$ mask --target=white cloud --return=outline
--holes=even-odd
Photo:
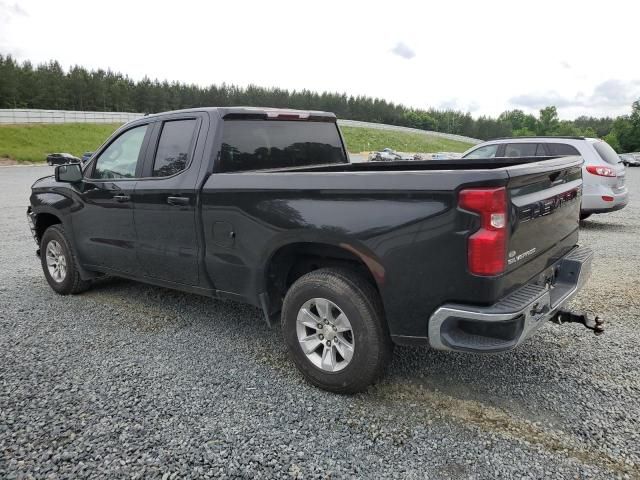
[[[435,106],[437,109],[444,110],[450,110],[467,112],[474,113],[480,109],[480,105],[478,102],[474,101],[465,102],[462,98],[450,98],[441,102]]]
[[[597,108],[610,109],[618,109],[628,107],[636,100],[640,99],[640,80],[623,81],[616,79],[609,79],[596,85],[593,90],[592,94],[587,96],[580,92],[572,96],[564,96],[554,91],[550,91],[545,93],[535,93],[519,95],[510,98],[510,103],[514,105],[534,109],[544,108],[545,106],[554,105],[559,108],[572,107],[581,107],[587,109]]]
[[[398,42],[391,50],[391,53],[405,59],[411,59],[415,57],[415,52],[409,46],[402,42]]]
[[[5,15],[10,15],[28,16],[28,12],[17,3],[9,3],[4,1],[0,1],[0,11]]]
[[[17,57],[24,53],[24,50],[7,36],[6,32],[15,17],[28,17],[27,11],[17,3],[10,3],[0,0],[0,54],[9,54]]]
[[[0,26],[6,25],[11,22],[14,17],[28,17],[27,11],[21,6],[17,3],[10,3],[0,0]]]
[[[535,105],[533,95],[550,96],[567,106],[558,108],[563,119],[583,114],[601,115],[627,113],[631,105],[622,105],[634,91],[618,95],[619,87],[606,81],[640,79],[640,62],[629,61],[628,50],[637,43],[637,20],[640,16],[640,2],[610,0],[605,10],[597,0],[584,0],[578,10],[570,1],[538,0],[535,8],[508,0],[419,2],[409,0],[354,2],[331,0],[313,4],[293,0],[213,2],[186,0],[177,3],[146,0],[111,0],[106,4],[77,0],[0,0],[0,54],[13,53],[35,63],[56,59],[67,68],[76,64],[119,71],[137,80],[146,76],[205,85],[216,83],[250,84],[374,96],[418,108],[436,107],[454,100],[457,108],[473,109],[474,115],[496,115],[515,106],[509,100],[515,98]],[[603,31],[608,28],[616,31],[616,44],[629,47],[613,49],[610,42],[585,42],[584,31]],[[563,26],[553,34],[532,35],[549,22],[549,12],[553,12],[554,24]],[[389,48],[405,46],[393,55]]]

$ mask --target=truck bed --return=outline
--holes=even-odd
[[[542,273],[549,277],[552,264],[575,247],[577,240],[581,157],[535,157],[481,160],[448,160],[366,163],[248,171],[210,175],[202,189],[202,218],[205,226],[218,222],[220,232],[205,230],[206,266],[217,288],[257,303],[255,293],[265,289],[261,267],[278,249],[293,242],[315,242],[347,249],[366,261],[376,273],[391,333],[395,337],[426,337],[426,320],[430,312],[445,302],[490,305]],[[479,227],[477,216],[462,211],[457,205],[459,190],[474,187],[507,187],[510,207],[509,248],[515,259],[501,275],[486,277],[468,274],[467,266],[467,237]],[[559,208],[548,212],[539,208],[527,219],[518,220],[533,204],[541,206],[571,192],[573,196]],[[224,240],[227,231],[234,231],[233,245]],[[252,281],[246,281],[255,270],[261,273]]]

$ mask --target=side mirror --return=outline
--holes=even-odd
[[[81,181],[83,178],[82,170],[80,164],[76,163],[72,163],[70,164],[58,165],[55,170],[55,177],[56,181],[61,182],[73,183]]]

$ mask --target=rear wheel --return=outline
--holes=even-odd
[[[384,323],[381,303],[377,292],[373,286],[363,278],[345,269],[320,269],[304,275],[293,284],[285,297],[282,313],[282,327],[284,339],[292,359],[298,368],[309,382],[323,389],[340,393],[352,393],[364,390],[382,373],[391,356],[393,347]]]
[[[593,214],[589,213],[580,213],[580,220],[584,220],[588,218]]]
[[[53,290],[62,295],[73,294],[79,293],[85,290],[90,286],[90,282],[81,279],[77,266],[77,261],[66,235],[64,229],[61,225],[53,225],[47,229],[43,235],[41,242],[41,262],[44,274],[47,281]]]

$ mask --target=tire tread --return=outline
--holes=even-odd
[[[62,239],[64,246],[70,257],[67,268],[67,274],[71,276],[71,281],[69,286],[61,290],[53,289],[58,293],[63,295],[72,294],[78,294],[87,290],[91,286],[91,281],[86,280],[82,280],[77,267],[78,263],[77,258],[69,240],[66,235],[64,228],[61,224],[55,224],[46,229],[42,237],[41,250],[41,255],[46,255],[46,246],[44,241],[48,234],[55,233]],[[43,260],[43,270],[46,268]]]
[[[289,314],[288,298],[294,297],[300,289],[311,287],[329,287],[338,293],[347,294],[355,305],[359,312],[363,313],[363,321],[368,323],[376,331],[377,345],[369,345],[370,349],[376,349],[374,357],[364,370],[355,371],[346,385],[339,385],[323,381],[315,376],[310,376],[292,354],[294,360],[307,379],[320,388],[338,393],[354,393],[362,391],[382,375],[392,356],[393,346],[385,323],[382,303],[377,291],[372,284],[360,275],[346,268],[322,268],[306,274],[299,278],[291,287],[286,295],[282,313],[283,319],[282,325],[284,336],[287,325],[286,319]]]

